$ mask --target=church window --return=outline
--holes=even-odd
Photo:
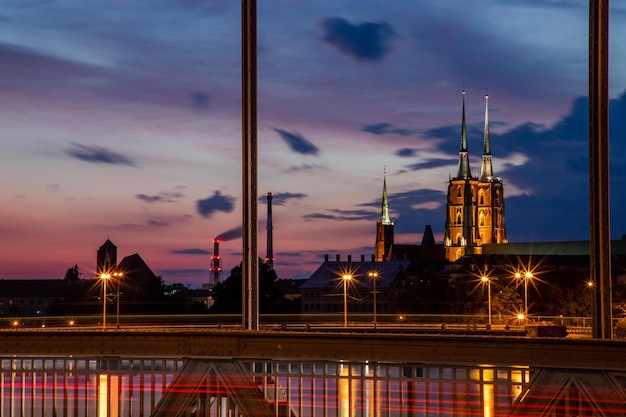
[[[461,186],[459,186],[461,185],[457,186],[457,197],[461,197],[462,195]]]

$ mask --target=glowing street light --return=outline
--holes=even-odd
[[[111,275],[116,278],[117,284],[116,306],[116,329],[119,330],[120,326],[120,320],[119,322],[120,316],[120,282],[123,276],[124,275],[120,272],[115,272]]]
[[[343,284],[344,305],[344,327],[347,327],[347,282],[352,279],[352,275],[346,274],[342,276]]]
[[[527,317],[528,315],[528,281],[532,279],[534,275],[530,272],[528,271],[523,274],[519,272],[515,272],[515,278],[517,281],[524,280],[524,316]]]
[[[379,276],[378,272],[374,271],[373,272],[369,272],[368,275],[373,281],[373,307],[374,325],[374,329],[376,329],[377,323],[377,294],[376,283]]]
[[[591,322],[593,326],[593,321],[596,314],[595,313],[596,309],[595,296],[595,283],[593,280],[589,280],[586,285],[587,285],[587,287],[590,291],[590,312]]]
[[[533,277],[532,273],[527,271],[524,275],[524,279],[525,297],[525,305],[524,314],[527,318],[528,314],[528,281],[532,279]]]
[[[106,331],[106,313],[107,293],[106,284],[107,280],[111,278],[111,274],[107,273],[102,273],[100,276],[101,279],[103,284],[103,310],[102,329]]]
[[[482,275],[481,280],[483,283],[487,283],[488,289],[488,323],[490,327],[492,323],[492,317],[491,300],[491,296],[490,285],[491,281],[489,277],[487,276],[483,276]]]

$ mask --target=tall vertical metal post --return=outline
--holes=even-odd
[[[241,4],[242,14],[242,186],[243,213],[242,226],[243,249],[242,272],[242,325],[245,330],[258,330],[259,326],[258,297],[258,258],[257,231],[258,227],[257,208],[257,51],[256,0],[242,0]]]
[[[609,143],[608,122],[609,112],[608,108],[609,98],[608,86],[609,26],[609,0],[590,0],[589,25],[589,172],[590,194],[590,277],[596,284],[596,292],[593,322],[593,337],[599,339],[612,339],[612,293],[611,270],[610,214],[609,195]]]

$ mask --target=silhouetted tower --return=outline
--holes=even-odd
[[[221,258],[219,254],[219,242],[218,238],[213,240],[214,248],[214,252],[212,257],[211,255],[210,266],[210,275],[209,286],[212,286],[220,282],[221,275],[222,269],[222,263]]]
[[[111,273],[117,266],[117,248],[108,238],[98,250],[97,253],[97,261],[96,272],[98,276],[104,273]]]
[[[272,270],[274,269],[273,263],[274,259],[273,252],[273,231],[272,208],[272,193],[268,192],[266,195],[267,199],[267,224],[266,228],[267,232],[267,246],[266,248],[267,252],[265,261]]]
[[[376,225],[376,239],[374,251],[375,261],[380,262],[386,261],[390,251],[394,243],[394,222],[390,220],[389,212],[388,199],[386,185],[386,169],[384,173],[383,192],[381,214],[381,220]]]

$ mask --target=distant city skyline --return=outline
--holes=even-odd
[[[374,0],[319,1],[298,3],[270,0],[258,3],[259,171],[259,256],[265,257],[266,192],[273,192],[274,266],[280,278],[307,278],[323,260],[325,254],[369,258],[374,252],[376,222],[380,217],[384,169],[396,243],[419,243],[426,225],[431,225],[437,242],[443,242],[447,181],[457,171],[461,118],[461,91],[465,89],[471,174],[480,170],[485,94],[489,94],[489,113],[494,175],[503,178],[507,235],[510,242],[587,240],[589,233],[587,112],[588,2],[583,0],[496,0],[381,3]],[[97,250],[108,238],[117,246],[120,259],[136,252],[165,282],[207,283],[215,236],[232,233],[220,247],[225,278],[241,260],[241,241],[235,233],[241,222],[241,75],[240,2],[223,0],[62,2],[29,2],[9,0],[0,4],[0,129],[0,231],[1,235],[0,279],[61,278],[76,263],[85,278],[95,275]],[[626,222],[620,211],[626,204],[626,144],[626,72],[626,50],[619,42],[626,37],[626,4],[611,1],[610,44],[611,227],[613,240],[626,234]]]

